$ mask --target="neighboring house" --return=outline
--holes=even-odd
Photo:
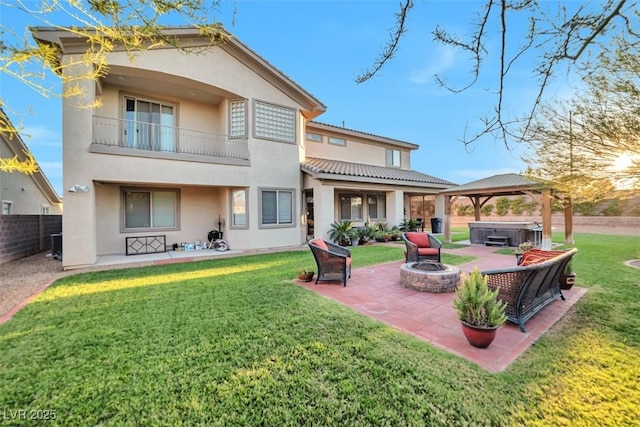
[[[410,170],[410,153],[417,145],[311,121],[325,111],[325,105],[235,38],[198,55],[189,55],[170,48],[142,52],[132,61],[126,52],[118,51],[108,54],[109,73],[96,82],[82,82],[86,105],[100,99],[101,108],[77,108],[78,99],[63,101],[63,142],[64,188],[76,190],[66,194],[63,230],[64,268],[73,268],[93,264],[99,255],[125,253],[127,237],[164,236],[167,245],[206,239],[209,231],[218,229],[218,218],[222,218],[224,238],[232,249],[251,249],[300,245],[308,238],[307,215],[314,215],[313,236],[325,238],[333,221],[352,218],[358,225],[367,220],[398,224],[410,207],[410,195],[432,195],[453,184]],[[60,63],[72,63],[81,52],[82,40],[62,30],[51,28],[33,28],[35,40],[58,47]],[[185,45],[204,45],[204,41],[193,28],[166,28]],[[66,79],[83,72],[84,64],[62,69]]]
[[[62,214],[62,201],[40,168],[36,173],[29,175],[17,172],[0,172],[0,198],[1,208],[0,215],[35,215]],[[0,133],[0,158],[9,159],[17,155],[20,160],[24,160],[29,151],[18,132],[10,134],[6,133]],[[0,107],[0,122],[11,123],[4,111]]]

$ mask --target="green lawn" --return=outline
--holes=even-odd
[[[58,425],[135,424],[180,425],[434,425],[539,425],[633,425],[640,416],[640,394],[638,378],[640,370],[640,301],[638,297],[640,271],[624,266],[622,261],[636,257],[640,238],[578,234],[575,241],[579,250],[574,263],[579,285],[590,290],[566,317],[502,374],[491,374],[470,363],[377,322],[292,283],[297,268],[315,265],[309,250],[84,274],[63,278],[0,327],[0,411],[4,425],[25,421],[7,419],[16,411],[53,410]],[[355,268],[402,258],[403,245],[373,245],[352,248]],[[449,254],[445,263],[465,262]]]

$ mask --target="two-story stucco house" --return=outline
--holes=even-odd
[[[410,154],[418,145],[314,122],[325,110],[324,104],[234,37],[229,42],[209,48],[206,53],[191,56],[170,47],[141,52],[134,60],[118,49],[108,55],[109,73],[96,81],[83,82],[84,103],[101,100],[100,108],[77,108],[78,98],[63,100],[63,153],[65,189],[81,190],[66,194],[63,224],[64,268],[73,268],[93,264],[100,255],[125,253],[127,238],[162,235],[168,247],[173,243],[206,239],[208,231],[218,229],[218,218],[222,219],[224,238],[234,250],[301,245],[311,234],[325,239],[333,221],[350,218],[357,223],[382,220],[395,225],[404,217],[410,195],[434,194],[453,184],[410,170]],[[83,63],[75,60],[86,49],[84,41],[58,28],[33,28],[35,40],[57,46],[61,64]],[[195,28],[166,28],[185,45],[205,45]],[[66,80],[89,65],[75,65],[62,68]],[[307,226],[310,216],[315,226],[310,230]]]

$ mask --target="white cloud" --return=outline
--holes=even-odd
[[[42,126],[36,126],[34,127],[26,127],[20,130],[20,133],[25,143],[29,146],[62,146],[61,134],[46,127]]]
[[[413,84],[423,85],[433,80],[434,76],[447,70],[453,65],[455,58],[453,49],[443,46],[436,47],[437,55],[431,58],[430,63],[425,68],[414,70],[410,73],[410,79]]]

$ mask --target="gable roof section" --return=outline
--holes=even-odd
[[[435,177],[412,170],[377,166],[333,160],[307,157],[301,165],[301,170],[316,179],[322,179],[361,182],[436,188],[447,188],[456,184]]]
[[[34,173],[31,177],[44,196],[47,198],[52,205],[61,204],[62,200],[45,175],[38,164],[38,171]],[[24,154],[30,152],[30,151],[23,141],[18,132],[9,136],[4,133],[0,133],[0,137],[3,141],[15,155],[17,155],[19,160],[26,160],[26,155]],[[8,117],[0,107],[0,121],[5,121],[8,125],[13,126]],[[16,174],[20,172],[12,172]]]
[[[228,41],[215,45],[225,51],[279,89],[305,108],[303,115],[310,120],[326,111],[326,106],[320,101],[290,78],[227,31],[223,30],[228,35]],[[60,53],[71,53],[80,54],[85,52],[88,46],[85,38],[62,28],[37,26],[30,29],[34,39],[38,44],[44,44],[56,46]],[[163,33],[181,40],[185,47],[204,47],[208,45],[208,40],[200,35],[197,27],[179,26],[168,26],[163,28]],[[53,70],[58,69],[60,58],[57,58],[58,64],[52,64]]]
[[[485,196],[493,194],[509,195],[522,194],[522,191],[531,190],[536,190],[542,188],[542,183],[528,177],[513,173],[492,176],[440,191],[441,195]]]

